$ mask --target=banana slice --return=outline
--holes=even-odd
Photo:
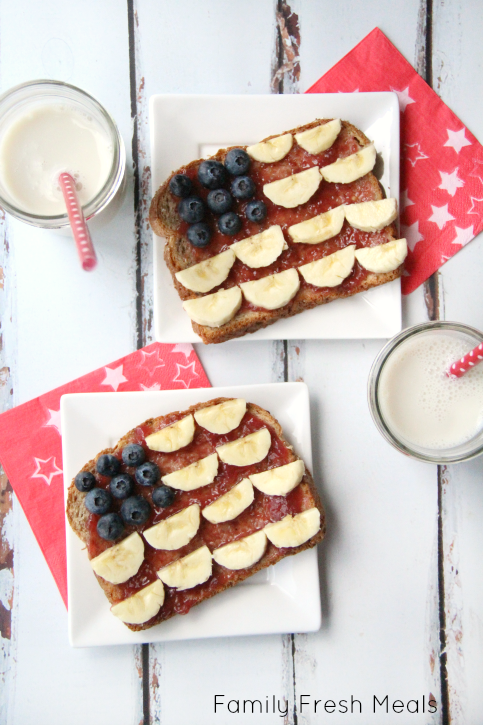
[[[349,183],[363,176],[372,170],[375,164],[376,158],[376,152],[373,142],[354,154],[350,155],[320,169],[321,176],[328,182],[335,183]]]
[[[260,560],[265,552],[267,543],[267,537],[263,529],[253,534],[219,548],[213,551],[213,558],[219,564],[230,570],[238,570],[248,568]]]
[[[303,132],[295,134],[295,139],[299,145],[311,154],[317,154],[322,152],[331,147],[341,130],[341,123],[340,119],[335,119],[324,124],[315,127]]]
[[[245,478],[226,493],[202,510],[202,514],[210,523],[217,524],[232,520],[245,510],[254,501],[254,493],[252,484],[249,478]]]
[[[267,455],[271,445],[271,436],[268,428],[263,428],[244,437],[218,447],[216,449],[220,458],[224,463],[237,466],[246,466],[262,461]]]
[[[179,591],[189,589],[203,583],[208,580],[212,572],[212,556],[208,547],[204,545],[186,556],[159,570],[157,574],[162,581],[169,587],[175,588]]]
[[[273,263],[280,255],[283,249],[287,248],[281,227],[277,225],[275,225],[262,232],[235,243],[231,247],[238,259],[251,268],[258,268],[267,266]]]
[[[186,288],[195,292],[201,293],[205,293],[224,282],[228,275],[235,260],[235,255],[231,248],[225,251],[175,274],[178,281]]]
[[[293,516],[289,515],[285,516],[281,521],[267,525],[264,530],[269,540],[278,548],[294,547],[302,545],[316,534],[320,529],[320,511],[316,508],[312,508]]]
[[[122,621],[129,624],[142,624],[146,622],[156,615],[159,611],[164,602],[164,590],[163,583],[158,579],[130,597],[111,607],[111,612]]]
[[[284,158],[289,152],[293,144],[293,139],[292,135],[288,133],[254,145],[248,146],[246,150],[250,157],[258,161],[266,163],[274,163]]]
[[[163,550],[171,551],[176,550],[189,543],[198,531],[200,523],[200,508],[199,504],[195,503],[144,531],[143,534],[145,539],[153,548]]]
[[[236,286],[225,290],[226,289],[222,289],[215,293],[202,297],[185,301],[183,307],[191,319],[201,325],[216,328],[221,326],[233,318],[240,307],[242,302],[242,296],[240,288]]]
[[[389,198],[376,201],[372,201],[348,205],[345,208],[345,215],[348,222],[351,226],[362,231],[369,232],[375,232],[381,230],[397,218],[397,204],[395,198]]]
[[[184,491],[191,491],[203,487],[212,483],[218,472],[218,456],[214,453],[183,468],[161,477],[162,482],[169,487]]]
[[[176,451],[188,445],[193,440],[195,428],[193,416],[190,415],[146,437],[146,444],[150,450],[168,453]]]
[[[119,584],[125,582],[137,573],[144,559],[144,544],[142,539],[138,533],[136,531],[119,543],[109,548],[96,557],[90,560],[90,564],[96,574],[112,584]]]
[[[308,201],[318,189],[321,179],[320,172],[318,167],[313,167],[299,173],[290,176],[264,185],[263,190],[264,194],[275,204],[287,208],[293,208]]]
[[[194,413],[194,417],[197,423],[202,427],[215,434],[225,434],[237,428],[244,416],[246,411],[246,401],[243,399],[232,399],[217,405],[206,407],[199,410]]]
[[[332,254],[298,268],[303,277],[308,283],[318,287],[335,287],[342,283],[345,278],[349,276],[353,268],[355,260],[355,245],[350,245]]]
[[[299,484],[304,476],[305,466],[303,460],[297,460],[288,464],[271,469],[261,473],[250,475],[249,478],[253,485],[263,493],[269,495],[276,495],[285,496]]]
[[[292,268],[257,280],[241,283],[240,286],[246,299],[251,303],[259,307],[269,310],[273,310],[278,309],[286,305],[296,294],[300,286],[300,280],[296,270]]]
[[[340,206],[300,223],[294,225],[288,228],[288,232],[294,242],[299,243],[313,244],[325,241],[330,238],[336,235],[341,231],[345,217],[345,205]]]
[[[407,246],[406,239],[403,238],[374,247],[356,250],[355,255],[360,264],[369,271],[376,273],[383,273],[393,271],[403,263],[407,255]]]

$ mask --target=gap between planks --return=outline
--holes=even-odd
[[[439,641],[439,664],[441,707],[441,725],[449,725],[451,718],[451,706],[449,696],[449,685],[447,664],[446,603],[445,571],[444,510],[443,502],[444,484],[449,474],[446,466],[437,466],[437,571],[438,593]],[[416,52],[416,69],[429,85],[433,89],[433,0],[421,0],[418,17],[418,22]],[[429,320],[433,321],[441,319],[443,309],[442,290],[440,283],[440,274],[437,270],[424,284],[423,290],[424,300]]]

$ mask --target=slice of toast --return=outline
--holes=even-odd
[[[213,434],[196,422],[193,440],[181,449],[170,453],[151,451],[146,444],[146,437],[205,408],[222,404],[230,399],[218,398],[213,400],[195,405],[186,410],[148,420],[125,435],[114,448],[102,451],[81,469],[95,475],[96,487],[108,489],[111,479],[96,472],[96,463],[101,455],[112,454],[121,461],[123,448],[132,442],[143,446],[147,459],[159,467],[162,476],[181,469],[215,452],[218,446],[243,437],[266,427],[270,434],[270,447],[266,456],[257,463],[239,467],[219,461],[218,472],[212,483],[189,491],[176,490],[174,501],[164,509],[153,504],[153,487],[136,484],[134,494],[143,496],[150,504],[151,514],[143,525],[135,527],[128,525],[117,541],[104,541],[96,531],[100,516],[89,513],[84,502],[86,494],[79,491],[73,481],[69,487],[66,512],[70,526],[86,545],[88,556],[91,560],[137,531],[141,536],[145,530],[196,503],[202,510],[249,476],[300,460],[284,437],[281,426],[269,412],[252,403],[247,403],[246,410],[239,424],[227,434]],[[316,545],[325,535],[325,516],[319,496],[310,472],[306,468],[302,480],[287,495],[267,495],[254,487],[254,499],[248,507],[232,520],[214,524],[201,515],[199,529],[189,543],[175,550],[168,551],[155,549],[148,544],[143,536],[144,560],[137,573],[122,584],[114,584],[95,574],[111,605],[118,604],[158,579],[157,571],[203,546],[208,546],[211,552],[263,529],[268,524],[280,521],[289,514],[294,515],[316,508],[320,513],[320,529],[301,545],[279,548],[268,540],[264,555],[250,567],[238,570],[231,570],[213,561],[212,573],[207,581],[182,591],[166,586],[164,603],[154,617],[140,624],[124,623],[134,631],[149,628],[166,620],[177,614],[185,614],[194,606],[284,558]],[[114,499],[110,511],[118,512],[123,501]],[[121,472],[127,472],[134,476],[135,469],[121,464]]]
[[[353,228],[345,221],[341,232],[332,238],[317,244],[295,244],[287,231],[289,227],[341,205],[385,199],[384,191],[372,171],[348,184],[322,182],[308,202],[291,209],[282,208],[269,201],[262,191],[264,185],[314,166],[321,168],[355,153],[369,144],[369,139],[348,121],[342,121],[342,129],[332,146],[319,154],[309,154],[295,142],[286,157],[275,163],[263,163],[252,159],[248,173],[255,182],[256,190],[255,198],[265,201],[268,211],[266,219],[260,223],[249,222],[245,215],[246,203],[235,199],[233,210],[242,218],[242,229],[232,237],[219,233],[216,224],[216,217],[209,212],[207,219],[213,231],[212,239],[206,248],[195,248],[187,238],[188,225],[180,219],[176,209],[180,200],[171,193],[168,183],[175,174],[186,174],[194,183],[193,193],[205,199],[208,193],[197,180],[197,170],[202,160],[196,160],[172,173],[157,191],[151,203],[149,219],[153,231],[166,239],[164,257],[181,301],[203,296],[184,287],[176,278],[177,273],[229,249],[232,244],[259,233],[277,223],[281,226],[287,247],[275,262],[262,269],[251,270],[237,258],[225,282],[208,293],[232,287],[242,282],[263,277],[325,257],[340,249],[353,244],[358,248],[376,246],[396,239],[396,229],[392,223],[378,232],[363,232]],[[337,287],[317,287],[302,280],[299,290],[289,302],[279,309],[269,310],[251,304],[244,299],[240,308],[232,319],[217,328],[192,322],[193,329],[205,343],[219,343],[254,332],[281,319],[339,298],[347,297],[393,280],[401,275],[403,265],[389,272],[377,273],[369,272],[356,261],[351,274]],[[287,132],[293,135],[324,123],[329,119],[320,119]],[[211,159],[223,162],[230,148],[218,151]]]

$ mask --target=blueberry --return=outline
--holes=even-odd
[[[119,472],[120,468],[120,461],[114,456],[110,454],[102,454],[98,459],[96,463],[96,471],[102,475],[111,477],[115,475]]]
[[[227,170],[231,175],[238,176],[246,173],[250,165],[251,160],[248,154],[242,149],[237,148],[235,149],[231,149],[227,154],[224,163]]]
[[[92,473],[87,471],[81,471],[76,475],[74,480],[76,488],[81,492],[86,493],[95,487],[96,483],[96,479]]]
[[[106,514],[112,506],[112,497],[109,491],[99,488],[94,488],[86,494],[84,502],[86,507],[90,513],[100,515]]]
[[[207,199],[207,205],[212,212],[216,214],[222,214],[226,212],[231,208],[233,201],[231,194],[225,189],[217,189],[209,192]]]
[[[187,198],[191,193],[193,184],[191,180],[187,175],[177,174],[171,178],[169,184],[169,188],[172,194],[178,197]]]
[[[136,468],[135,475],[136,480],[140,485],[149,486],[154,485],[160,478],[160,471],[157,465],[149,461]]]
[[[264,220],[267,214],[267,210],[266,206],[264,202],[260,200],[253,200],[247,204],[245,212],[247,217],[249,221],[256,222],[260,222]]]
[[[134,491],[134,487],[135,485],[134,480],[128,473],[121,473],[111,479],[109,487],[111,494],[118,499],[124,499],[131,495]]]
[[[152,496],[152,500],[154,505],[161,508],[165,508],[171,505],[175,498],[175,494],[174,490],[162,485],[154,489]]]
[[[123,463],[127,466],[138,466],[144,462],[145,458],[145,452],[142,446],[137,444],[128,444],[122,451],[122,457]]]
[[[228,177],[227,172],[223,164],[218,161],[212,160],[207,160],[202,162],[198,168],[198,181],[205,187],[211,189],[216,189],[223,185],[227,180]]]
[[[221,216],[218,220],[218,227],[221,233],[227,235],[234,236],[242,227],[242,223],[241,219],[238,215],[233,212],[227,212]]]
[[[137,496],[132,496],[124,501],[121,507],[121,515],[124,522],[131,525],[140,525],[146,522],[150,515],[151,509],[149,502],[138,494]]]
[[[178,205],[178,213],[182,220],[188,223],[193,224],[199,222],[203,219],[205,212],[205,207],[201,198],[196,196],[190,196],[180,201]]]
[[[187,235],[189,241],[193,246],[198,247],[204,247],[208,245],[210,241],[212,233],[210,227],[205,222],[200,222],[191,225],[188,230]]]
[[[248,176],[239,176],[232,181],[231,186],[231,190],[232,194],[236,199],[245,200],[251,198],[255,194],[256,188],[255,184],[252,179]]]
[[[109,514],[102,516],[97,523],[97,532],[100,537],[108,541],[114,541],[120,537],[124,531],[124,524],[118,513],[110,513]]]

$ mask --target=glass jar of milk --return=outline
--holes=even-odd
[[[114,121],[104,108],[91,96],[78,88],[61,82],[46,80],[39,80],[17,86],[0,97],[0,205],[14,217],[32,225],[49,229],[69,230],[69,222],[58,178],[60,173],[67,172],[74,177],[78,195],[87,220],[105,211],[114,199],[119,198],[124,179],[126,161],[124,144]]]
[[[460,378],[448,377],[447,372],[451,365],[483,341],[483,333],[473,328],[460,323],[437,321],[421,324],[407,329],[389,341],[373,363],[368,382],[368,395],[371,414],[378,429],[386,439],[401,452],[423,461],[444,464],[467,460],[483,453],[483,363],[472,368]]]

